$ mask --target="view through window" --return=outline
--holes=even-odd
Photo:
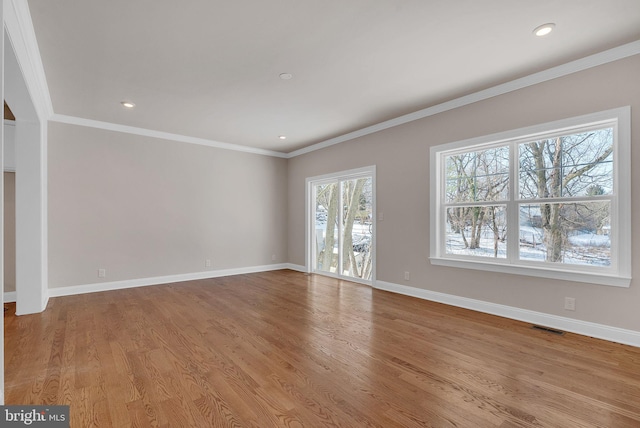
[[[618,118],[604,120],[536,133],[530,136],[516,136],[494,142],[455,145],[447,150],[446,145],[436,148],[432,167],[440,164],[440,172],[436,179],[438,197],[432,200],[437,214],[435,254],[431,258],[446,258],[548,269],[559,269],[617,274],[629,271],[624,252],[627,245],[623,232],[625,224],[629,223],[629,213],[621,207],[621,195],[629,192],[629,177],[619,171],[629,162],[620,153],[628,150],[629,142],[620,143]]]
[[[371,175],[331,179],[312,183],[313,199],[313,267],[314,271],[327,273],[370,281],[372,277],[373,267],[373,191],[373,179]]]

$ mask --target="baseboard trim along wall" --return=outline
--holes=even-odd
[[[17,295],[16,291],[13,291],[9,292],[4,292],[4,300],[2,300],[6,303],[11,303],[16,302],[17,296]]]
[[[307,269],[304,265],[300,265],[288,263],[286,268],[292,270],[304,273],[307,273],[308,271]]]
[[[382,290],[454,306],[543,326],[632,346],[640,348],[640,331],[636,331],[589,322],[483,301],[377,280],[372,287]],[[56,297],[131,288],[227,276],[287,269],[307,273],[306,266],[287,263],[219,270],[155,277],[109,282],[54,288],[48,290],[49,297]],[[16,291],[4,293],[4,302],[16,302]]]
[[[543,326],[632,346],[640,348],[640,331],[630,330],[594,323],[518,308],[437,292],[377,280],[374,284],[374,288],[400,294],[481,312]]]
[[[240,268],[206,271],[193,273],[135,279],[72,286],[52,288],[48,289],[49,297],[56,297],[107,291],[172,283],[236,275],[262,272],[285,269],[289,269],[289,265],[284,263],[282,264],[275,264]]]

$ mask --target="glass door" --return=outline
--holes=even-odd
[[[374,206],[374,190],[372,173],[353,177],[339,177],[314,181],[311,182],[311,223],[313,227],[311,234],[312,271],[358,280],[370,283],[373,277],[374,267],[374,224],[373,220]]]

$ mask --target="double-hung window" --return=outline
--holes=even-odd
[[[437,264],[627,287],[631,278],[630,149],[630,109],[626,107],[483,137],[436,146],[431,148],[431,263]]]

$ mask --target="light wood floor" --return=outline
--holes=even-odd
[[[16,317],[12,306],[5,315],[6,404],[70,404],[72,427],[224,427],[421,427],[640,427],[640,349],[570,334],[559,336],[531,329],[527,324],[385,292],[356,284],[290,271],[272,272],[51,299],[48,309],[42,314]]]

